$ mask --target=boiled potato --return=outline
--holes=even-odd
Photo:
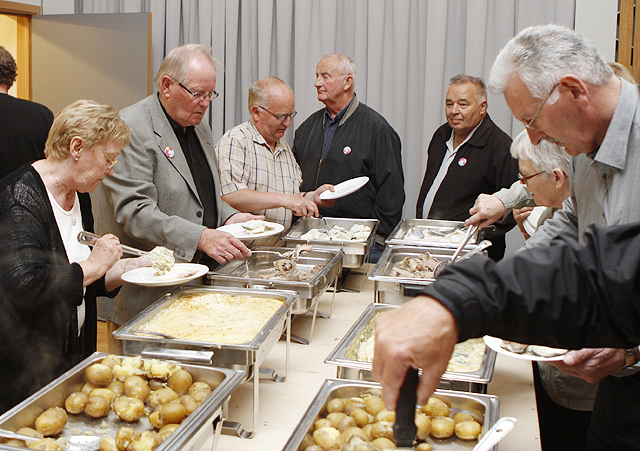
[[[147,401],[149,405],[156,409],[160,407],[165,404],[169,403],[173,401],[179,400],[179,396],[173,389],[166,387],[168,388],[162,388],[151,393]]]
[[[159,431],[158,434],[159,443],[161,444],[163,442],[171,435],[173,431],[169,430],[165,430],[167,431]]]
[[[326,418],[327,419],[331,421],[333,427],[337,428],[338,423],[340,423],[343,419],[347,417],[347,414],[343,412],[335,412],[327,415]]]
[[[28,427],[25,427],[18,429],[17,433],[33,437],[37,439],[42,439],[44,438],[43,434],[32,428]]]
[[[180,425],[178,424],[173,423],[171,424],[167,424],[162,427],[159,432],[168,432],[166,431],[172,432],[176,430]]]
[[[198,408],[198,404],[191,396],[187,395],[184,395],[180,397],[180,401],[185,407],[188,416],[189,415]]]
[[[304,448],[304,451],[324,451],[324,448],[320,447],[322,446],[316,445],[315,444],[308,447]]]
[[[96,386],[92,384],[87,382],[88,383],[85,383],[81,390],[81,392],[86,394],[89,395],[89,394],[93,389],[97,388]]]
[[[108,400],[101,396],[90,396],[84,411],[86,414],[94,418],[101,418],[106,416],[109,412],[110,408],[110,404]]]
[[[194,382],[188,390],[188,394],[197,402],[200,403],[210,395],[212,391],[208,384],[201,382]]]
[[[385,410],[384,402],[381,397],[375,396],[370,396],[365,398],[364,397],[365,405],[365,411],[371,415],[375,416],[379,411]]]
[[[160,379],[154,378],[147,380],[147,383],[151,391],[155,391],[166,387],[165,383]]]
[[[37,417],[35,424],[35,429],[46,437],[48,437],[59,434],[64,428],[67,422],[68,418],[66,411],[58,406],[47,410]]]
[[[116,434],[115,441],[117,447],[119,451],[124,451],[128,450],[133,442],[137,435],[133,428],[126,426],[120,428]]]
[[[121,360],[118,356],[114,355],[109,355],[103,359],[100,363],[107,366],[111,369],[113,369],[115,365],[121,365]]]
[[[351,416],[356,422],[357,426],[362,427],[368,424],[373,423],[374,417],[362,409],[356,409],[352,411]]]
[[[115,397],[115,395],[112,391],[107,388],[96,388],[90,392],[89,397],[97,396],[101,396],[106,399],[109,403],[110,404],[112,403]]]
[[[123,382],[118,380],[114,380],[106,387],[114,393],[114,398],[118,398],[124,395],[124,384]]]
[[[356,437],[364,441],[368,441],[369,438],[360,427],[351,427],[342,432],[342,439],[343,443],[349,444],[354,437]]]
[[[464,421],[475,421],[474,417],[470,414],[465,412],[458,412],[460,413],[456,413],[453,417],[454,421],[457,423]]]
[[[182,422],[186,416],[186,410],[184,406],[179,402],[174,402],[163,405],[161,409],[161,420],[164,424],[168,424],[173,423],[178,424]]]
[[[379,449],[374,447],[374,445],[366,440],[363,440],[357,437],[354,437],[349,444],[343,445],[341,451],[379,451]]]
[[[321,446],[325,451],[334,450],[339,450],[342,445],[340,432],[336,428],[330,427],[322,427],[313,431],[313,437],[315,444]]]
[[[315,429],[318,429],[324,427],[334,427],[334,425],[332,421],[327,418],[320,418],[322,419],[318,419],[315,423]]]
[[[99,446],[99,450],[102,451],[118,451],[115,441],[114,437],[104,436],[100,439]]]
[[[32,449],[50,451],[62,451],[62,450],[56,441],[50,438],[45,438],[32,443],[28,445],[28,448]]]
[[[131,446],[131,451],[153,451],[157,447],[160,442],[159,438],[157,433],[152,431],[145,431],[137,438],[133,442]]]
[[[393,424],[395,423],[384,421],[381,421],[374,423],[371,429],[370,435],[372,439],[381,437],[385,437],[391,440],[393,439]]]
[[[395,449],[396,447],[394,443],[391,439],[384,437],[379,437],[381,438],[377,438],[372,441],[372,445],[380,450],[391,449]]]
[[[452,418],[446,417],[436,417],[432,419],[431,428],[431,435],[436,438],[448,438],[453,436],[455,427],[455,422]]]
[[[112,369],[108,366],[100,363],[96,363],[87,367],[85,375],[86,379],[90,384],[101,387],[106,387],[112,382],[113,378],[113,374]]]
[[[126,378],[124,382],[124,392],[127,397],[136,397],[142,401],[146,401],[150,394],[150,390],[146,382],[143,378],[139,376],[133,375]]]
[[[83,412],[90,397],[86,394],[81,392],[75,392],[69,395],[65,401],[65,408],[69,414],[78,414]]]
[[[124,396],[114,401],[113,405],[113,409],[116,415],[121,419],[128,422],[138,421],[144,414],[145,405],[139,398]]]
[[[433,448],[430,444],[425,442],[426,443],[421,443],[417,445],[416,450],[417,451],[432,451],[433,449]]]
[[[175,372],[169,378],[167,382],[167,386],[175,391],[180,396],[187,394],[189,389],[193,385],[193,380],[191,375],[187,370],[181,369]]]
[[[365,409],[366,405],[364,399],[363,399],[359,397],[353,397],[348,399],[345,403],[345,410],[344,408],[345,413],[350,414],[354,410],[358,408],[363,409]]]
[[[327,403],[326,408],[327,413],[340,412],[344,412],[345,404],[344,400],[341,398],[333,398]]]
[[[161,429],[164,425],[162,421],[161,413],[160,410],[157,410],[149,414],[148,418],[151,425],[157,429]]]
[[[384,421],[389,422],[395,422],[395,411],[389,411],[385,409],[385,410],[380,411],[376,414],[374,418],[374,422]]]
[[[368,424],[362,427],[363,432],[371,439],[371,430],[373,426],[373,422],[372,424]]]
[[[424,413],[432,417],[440,416],[445,417],[449,416],[450,410],[448,405],[443,401],[439,398],[435,397],[430,397],[427,404],[423,405],[421,409],[423,413]]]
[[[415,422],[417,429],[416,436],[419,440],[424,441],[429,435],[431,431],[432,425],[432,421],[430,417],[423,413],[420,413],[415,416]]]
[[[455,425],[455,433],[457,437],[463,440],[473,440],[477,439],[482,430],[482,426],[477,422],[473,420],[469,421],[464,421],[460,422]]]

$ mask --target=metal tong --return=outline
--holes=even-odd
[[[101,236],[87,231],[83,231],[78,234],[77,240],[80,244],[89,245],[93,245],[97,239],[101,238]],[[143,256],[148,254],[148,252],[125,245],[121,243],[121,247],[124,253],[132,255]]]

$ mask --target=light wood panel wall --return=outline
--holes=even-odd
[[[620,0],[619,13],[617,55],[616,61],[626,66],[631,72],[636,82],[639,80],[640,72],[640,53],[634,53],[635,48],[640,50],[640,14],[636,15],[636,0]]]

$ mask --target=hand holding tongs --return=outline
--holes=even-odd
[[[98,235],[87,231],[83,231],[78,234],[77,240],[80,244],[89,245],[93,245],[97,239],[102,237]],[[149,253],[126,245],[121,244],[121,246],[123,253],[132,255],[143,256]]]

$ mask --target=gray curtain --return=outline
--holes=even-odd
[[[404,211],[407,218],[413,218],[419,189],[426,165],[426,149],[433,133],[444,121],[444,97],[449,79],[460,72],[487,78],[495,57],[504,44],[519,31],[533,24],[554,23],[574,27],[575,0],[219,0],[76,0],[76,13],[130,12],[152,12],[152,62],[154,75],[168,50],[184,43],[195,42],[212,45],[215,56],[224,64],[224,71],[218,74],[218,90],[222,95],[211,104],[210,120],[215,140],[228,129],[250,117],[246,106],[248,87],[256,80],[271,75],[280,77],[291,86],[295,94],[297,115],[285,137],[291,144],[295,128],[310,114],[323,106],[317,100],[314,84],[316,64],[323,55],[336,52],[344,53],[353,58],[357,67],[355,86],[360,100],[377,110],[391,123],[402,139],[406,200]],[[489,95],[489,113],[497,124],[513,136],[522,130],[522,125],[514,121],[503,98]]]

